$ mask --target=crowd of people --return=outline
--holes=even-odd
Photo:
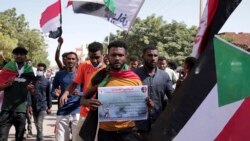
[[[8,79],[0,84],[0,98],[2,106],[0,116],[0,141],[7,141],[11,126],[14,125],[15,129],[15,137],[17,141],[24,141],[24,134],[33,135],[31,131],[31,116],[33,115],[35,126],[37,130],[36,136],[36,140],[40,141],[44,140],[43,129],[43,122],[46,114],[51,114],[52,101],[52,97],[56,97],[58,101],[58,109],[56,113],[55,136],[55,141],[81,141],[85,140],[112,141],[149,141],[153,140],[148,135],[155,122],[174,95],[174,90],[179,88],[182,82],[196,63],[196,59],[192,57],[187,57],[184,62],[183,67],[178,68],[176,64],[163,56],[159,56],[159,52],[156,46],[145,46],[140,57],[138,56],[132,56],[128,58],[127,44],[122,41],[117,41],[111,42],[108,46],[108,54],[104,53],[103,45],[98,42],[94,42],[88,45],[88,60],[79,63],[78,55],[74,52],[67,52],[62,54],[62,63],[60,60],[60,51],[63,44],[63,38],[59,36],[57,50],[55,55],[55,59],[59,69],[52,82],[46,76],[47,66],[41,62],[37,64],[36,68],[32,66],[32,60],[27,58],[28,51],[23,47],[17,47],[12,51],[14,60],[7,62],[0,73],[0,76],[12,74]],[[98,97],[98,87],[140,86],[143,85],[148,85],[148,97],[145,101],[148,111],[148,118],[145,120],[128,120],[120,121],[98,122],[98,118],[93,118],[96,110],[102,104]],[[87,128],[88,132],[94,134],[84,134]],[[25,128],[27,120],[27,132]],[[4,58],[2,53],[0,58]],[[92,122],[96,124],[89,124]]]

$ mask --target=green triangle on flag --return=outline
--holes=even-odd
[[[250,53],[216,36],[214,39],[215,60],[218,90],[219,106],[223,106],[245,98],[250,96],[250,89],[249,85],[250,83]]]
[[[114,14],[116,9],[115,3],[115,0],[104,0],[105,5],[109,8],[109,10],[113,12]]]

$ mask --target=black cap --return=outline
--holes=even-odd
[[[28,51],[23,47],[17,47],[11,52],[14,54],[22,54],[27,55]]]

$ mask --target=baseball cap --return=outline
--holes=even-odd
[[[22,54],[27,55],[28,51],[23,47],[15,47],[17,48],[13,49],[12,53],[15,54]]]

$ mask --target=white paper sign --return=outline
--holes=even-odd
[[[98,90],[98,99],[102,104],[102,105],[98,107],[98,112],[99,122],[109,121],[130,120],[142,120],[147,119],[148,115],[148,109],[146,103],[146,99],[148,96],[148,89],[147,85],[142,85],[144,86],[131,86],[111,87],[99,87]]]

